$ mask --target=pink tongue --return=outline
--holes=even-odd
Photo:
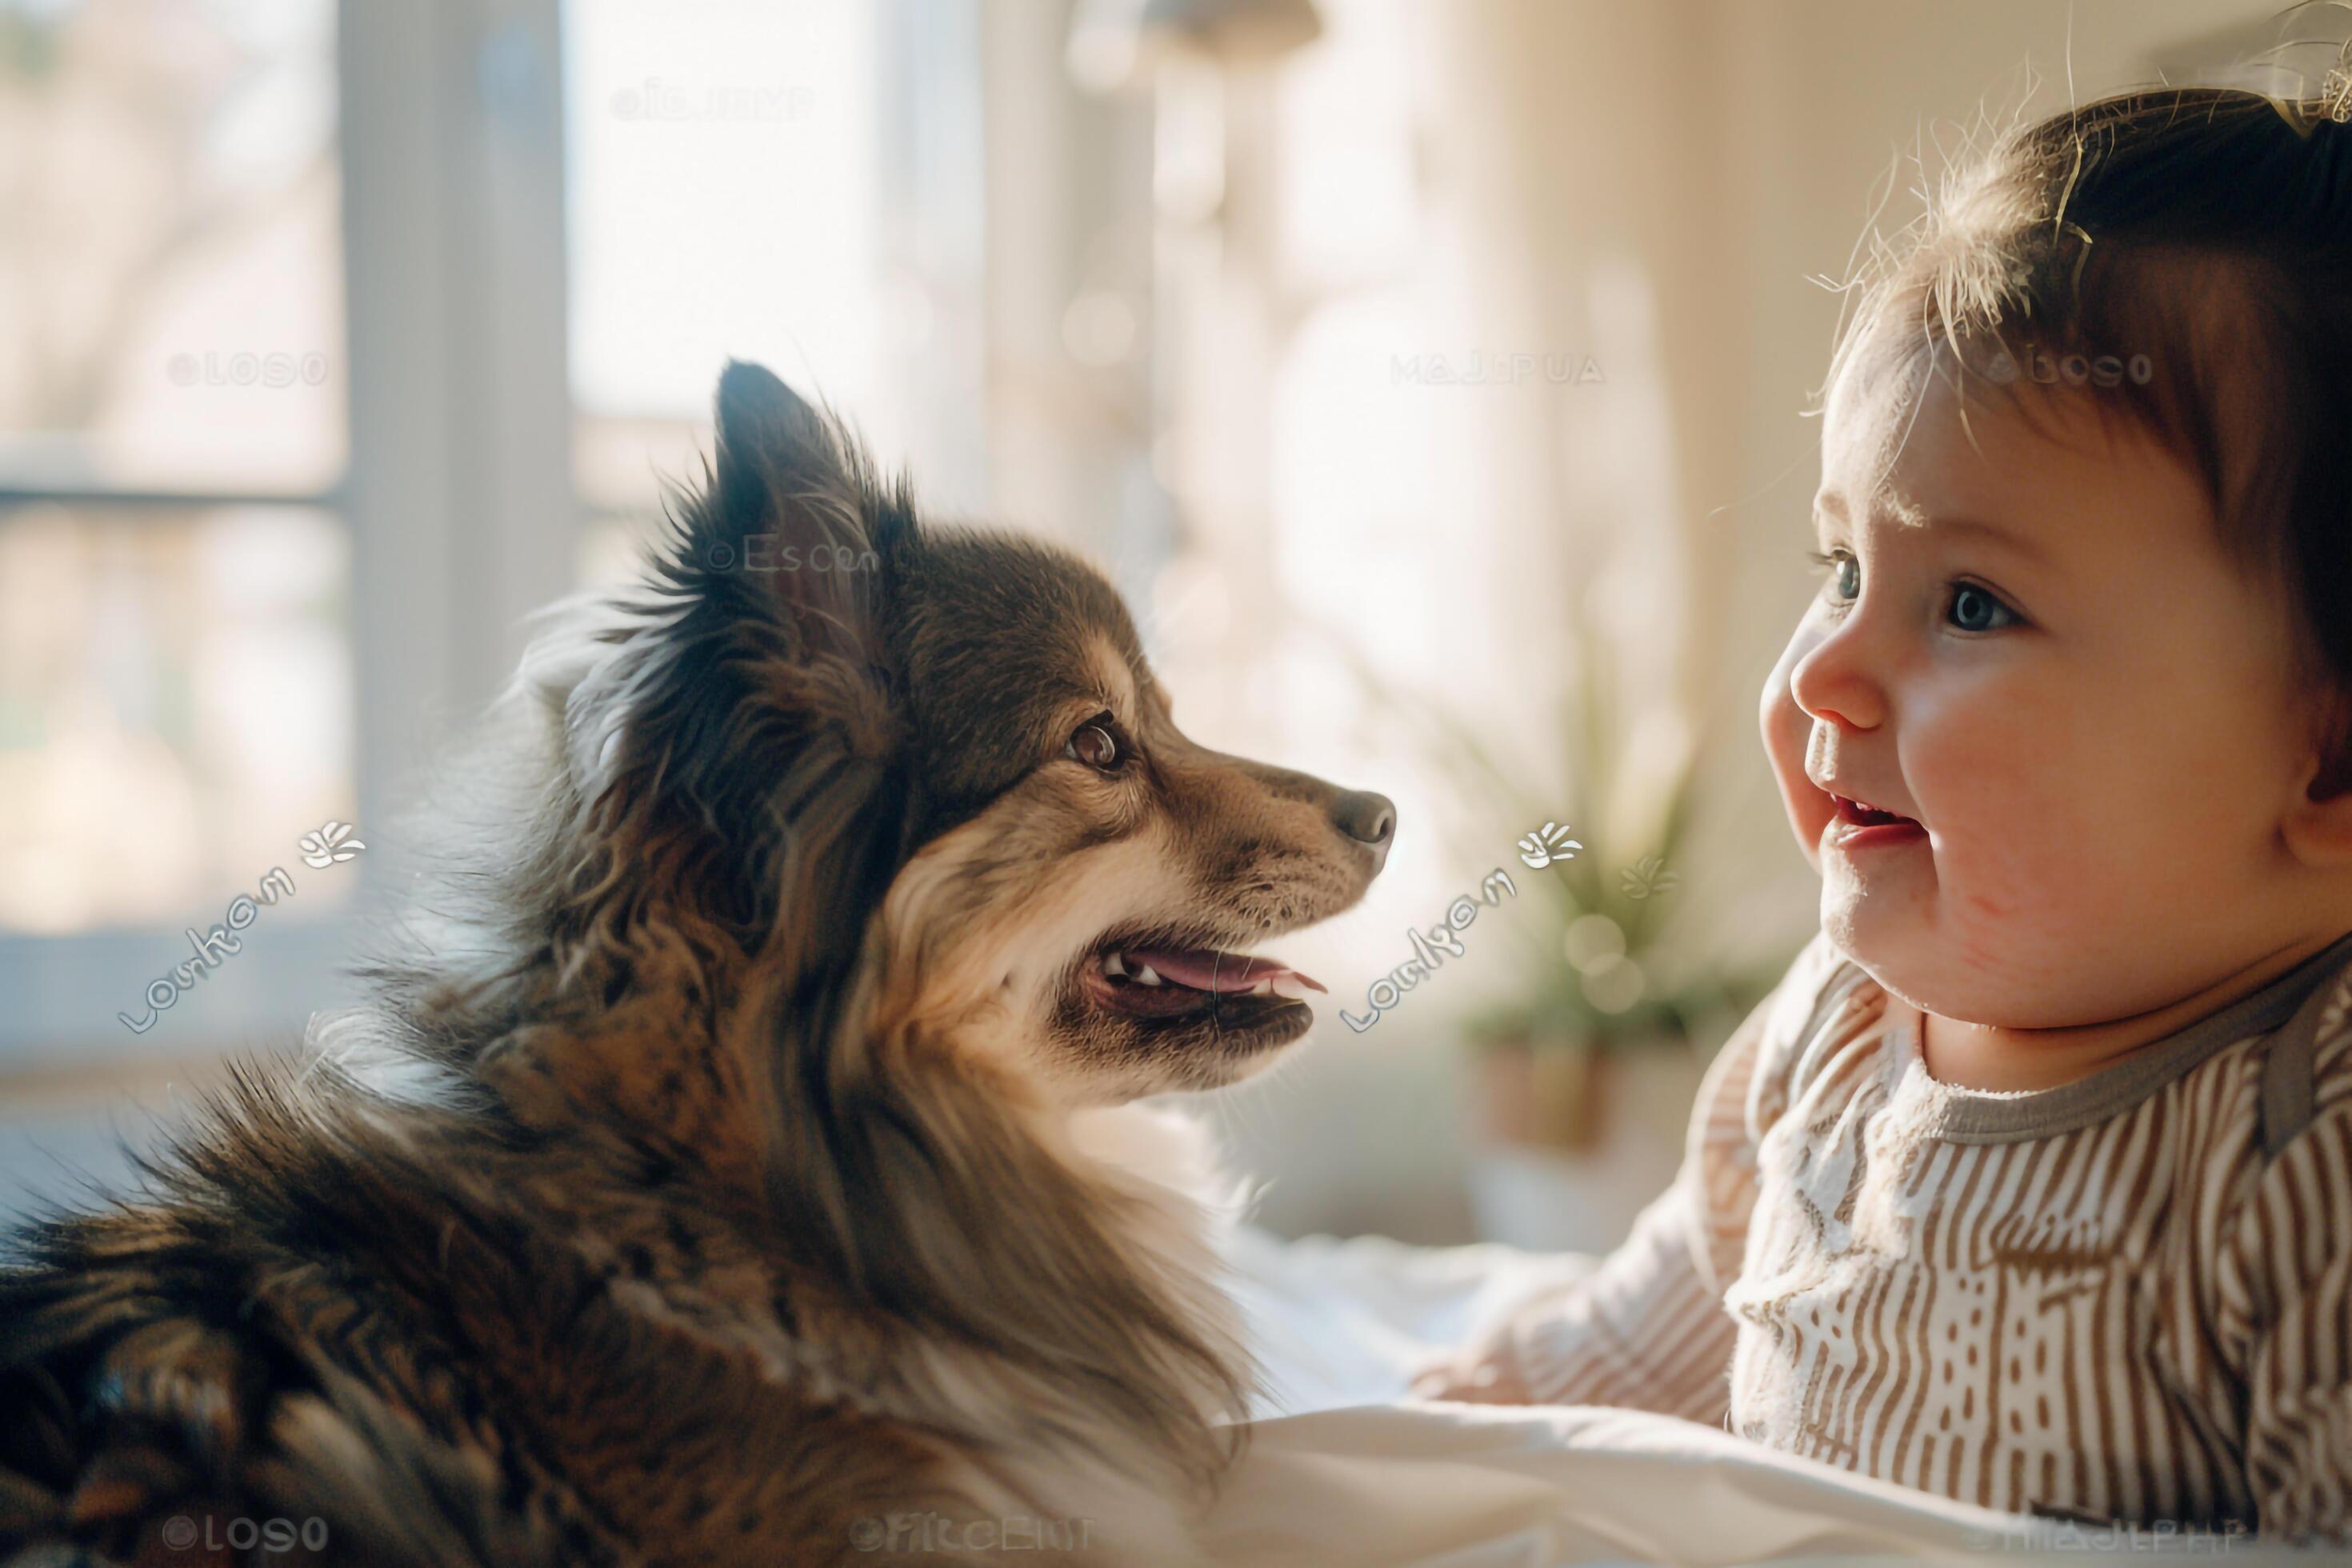
[[[1199,990],[1221,992],[1249,991],[1262,979],[1289,973],[1308,988],[1328,994],[1328,988],[1312,978],[1276,962],[1261,958],[1244,958],[1206,950],[1157,950],[1129,949],[1124,954],[1129,971],[1143,963],[1163,977]]]

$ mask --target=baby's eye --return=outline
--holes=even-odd
[[[2021,617],[1988,591],[1971,583],[1955,583],[1951,608],[1955,624],[1960,630],[1987,631],[2021,621]],[[1824,571],[1835,569],[1836,603],[1848,605],[1860,593],[1858,560],[1842,547],[1827,552],[1807,552],[1809,559]],[[1982,616],[2005,616],[2009,619],[1983,625]]]
[[[1972,584],[1956,584],[1952,605],[1955,624],[1962,629],[1975,631],[1997,629],[2000,623],[1991,626],[1971,624],[1965,606],[1981,615],[2008,616],[2010,623],[2021,619],[1988,592]]]
[[[1842,547],[1826,553],[1816,551],[1807,551],[1808,558],[1820,569],[1826,571],[1834,567],[1841,600],[1849,600],[1859,593],[1858,561]],[[1846,569],[1853,567],[1858,578],[1850,588],[1846,584]]]

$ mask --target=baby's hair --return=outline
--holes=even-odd
[[[2210,493],[2224,557],[2251,580],[2282,585],[2294,606],[2294,689],[2309,705],[2322,763],[2313,798],[2352,789],[2352,42],[2315,93],[2285,95],[2210,87],[2170,87],[2116,94],[1998,134],[1982,153],[1957,160],[1924,215],[1890,242],[1876,239],[1852,291],[1821,396],[1851,371],[1956,374],[2026,416],[2059,394],[2089,400],[2103,424],[2131,422],[2194,467]]]

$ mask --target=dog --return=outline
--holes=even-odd
[[[1310,1027],[1307,977],[1243,949],[1346,910],[1382,867],[1396,825],[1390,800],[1195,745],[1179,731],[1118,594],[1076,555],[1007,532],[919,521],[904,478],[884,480],[840,418],[740,362],[719,379],[716,446],[633,592],[558,605],[425,818],[440,847],[354,1008],[315,1020],[299,1058],[245,1065],[146,1172],[140,1195],[25,1227],[0,1293],[0,1561],[251,1562],[418,1564],[841,1563],[886,1549],[980,1563],[1034,1542],[1077,1563],[1193,1562],[1198,1515],[1236,1451],[1255,1375],[1215,1276],[1213,1205],[1145,1169],[1183,1142],[1162,1122],[1118,1127],[1112,1107],[1256,1074]]]

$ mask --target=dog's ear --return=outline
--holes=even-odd
[[[904,827],[902,682],[883,614],[919,542],[904,483],[884,485],[843,423],[803,399],[760,365],[730,363],[719,384],[717,453],[705,486],[686,500],[656,565],[659,597],[628,657],[611,667],[615,690],[595,693],[592,704],[624,719],[611,765],[598,783],[612,843],[638,858],[667,854],[674,903],[699,909],[751,939],[783,908],[824,887],[853,904],[876,899],[896,865]]]
[[[778,613],[824,650],[846,656],[872,652],[872,617],[882,582],[913,543],[914,525],[903,489],[881,483],[861,446],[838,418],[811,405],[762,365],[730,361],[720,379],[717,395],[717,455],[706,490],[691,510],[669,565],[669,574],[703,597],[730,602],[737,609]]]

